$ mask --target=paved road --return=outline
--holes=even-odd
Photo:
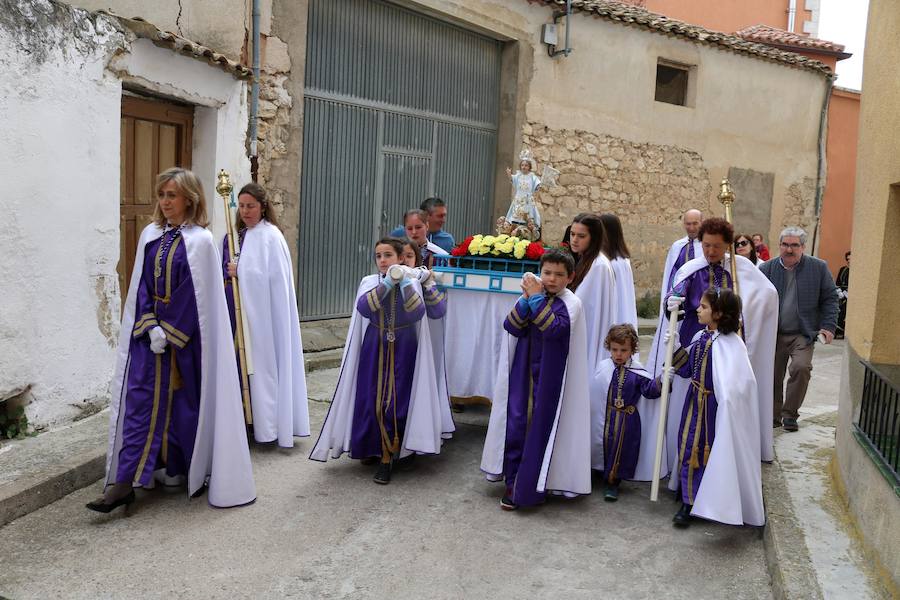
[[[292,451],[255,447],[253,455],[259,500],[252,506],[226,510],[211,509],[202,499],[190,501],[181,493],[143,492],[129,514],[95,515],[82,507],[99,492],[99,485],[81,490],[0,529],[0,595],[12,598],[394,598],[511,598],[561,596],[572,598],[771,598],[760,530],[699,523],[684,531],[673,529],[669,521],[677,506],[668,495],[655,504],[648,502],[649,484],[624,484],[620,502],[608,505],[598,494],[575,500],[554,500],[536,510],[505,513],[498,508],[501,486],[484,481],[478,470],[487,409],[469,409],[442,455],[419,459],[410,472],[399,472],[388,487],[371,482],[372,468],[345,459],[324,465],[306,459],[312,441],[303,439]],[[311,374],[311,397],[325,398],[338,373],[331,370]],[[318,401],[310,403],[314,427],[318,427],[328,405]]]

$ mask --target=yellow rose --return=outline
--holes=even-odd
[[[482,240],[482,235],[475,235],[469,245],[468,250],[468,254],[473,255],[477,255],[480,253],[480,249]]]
[[[529,242],[526,240],[521,240],[516,243],[514,249],[513,254],[516,259],[520,259],[524,258]]]

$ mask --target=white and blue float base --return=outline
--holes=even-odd
[[[491,399],[497,375],[501,347],[506,341],[507,334],[503,327],[503,322],[521,294],[521,280],[524,272],[538,272],[538,262],[499,259],[436,257],[443,260],[433,266],[440,286],[446,291],[448,301],[445,319],[445,361],[450,395],[455,398]]]

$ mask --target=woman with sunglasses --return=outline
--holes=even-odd
[[[754,265],[758,266],[762,262],[758,257],[756,249],[750,236],[745,234],[740,234],[735,237],[734,249],[737,254],[746,258],[751,261]]]

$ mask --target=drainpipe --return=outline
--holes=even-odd
[[[826,176],[827,117],[835,78],[834,73],[829,73],[826,78],[826,89],[821,110],[820,117],[817,152],[818,159],[815,204],[815,224],[813,234],[813,256],[818,254],[818,237]]]
[[[788,17],[787,30],[792,33],[794,32],[795,19],[797,8],[797,0],[789,0]]]
[[[260,5],[259,0],[252,0],[252,70],[253,74],[251,92],[250,117],[250,149],[251,177],[253,182],[257,182],[258,170],[258,145],[257,141],[260,69]]]

